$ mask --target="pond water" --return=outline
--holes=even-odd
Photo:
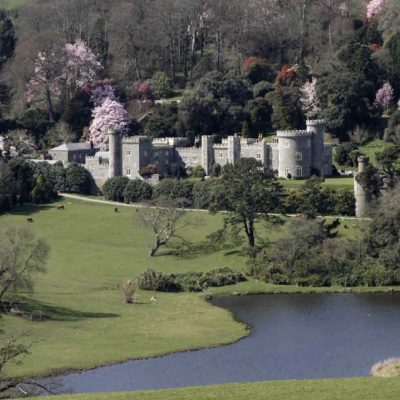
[[[241,296],[218,298],[213,301],[214,305],[226,308],[233,312],[237,319],[249,325],[252,331],[251,336],[229,346],[175,354],[153,359],[133,361],[76,374],[55,378],[56,383],[62,385],[64,393],[119,391],[128,391],[242,382],[291,379],[333,378],[340,377],[367,376],[372,365],[378,361],[394,356],[400,356],[400,294],[379,293],[375,294],[306,294]]]

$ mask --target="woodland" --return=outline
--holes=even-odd
[[[0,37],[0,135],[8,137],[11,145],[40,153],[65,141],[91,140],[102,149],[107,148],[106,129],[111,125],[128,135],[144,134],[152,136],[185,136],[191,139],[204,134],[214,134],[218,138],[237,132],[248,137],[264,136],[278,129],[304,129],[306,117],[325,119],[327,132],[342,141],[362,142],[377,137],[396,143],[400,138],[400,111],[397,103],[400,95],[400,30],[395,30],[399,25],[400,11],[396,0],[215,0],[32,0],[17,8],[1,12]]]

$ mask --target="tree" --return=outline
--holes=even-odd
[[[0,157],[0,188],[1,186],[0,195],[0,214],[5,213],[3,212],[8,211],[11,205],[10,200],[14,192],[14,177],[12,171],[8,165]]]
[[[46,181],[43,175],[44,174],[40,174],[37,179],[37,181],[36,185],[32,191],[32,201],[37,204],[41,204],[50,202],[58,196],[57,192],[53,189],[51,185]]]
[[[16,151],[20,156],[32,153],[36,148],[35,144],[34,139],[31,135],[29,135],[27,131],[22,129],[17,129],[7,132],[7,138],[10,143],[10,145],[14,146]]]
[[[302,108],[304,112],[316,112],[320,111],[320,108],[319,103],[317,98],[315,86],[317,82],[317,78],[313,77],[311,82],[306,82],[300,89],[301,93],[302,91],[302,96],[300,100],[302,104]]]
[[[171,96],[173,87],[173,83],[171,79],[164,72],[158,71],[153,76],[151,82],[151,86],[154,94],[156,98],[160,99],[163,98],[167,98]]]
[[[8,226],[10,227],[0,228],[0,301],[12,290],[16,292],[23,290],[28,290],[32,291],[34,274],[40,272],[45,272],[45,267],[49,253],[49,245],[42,239],[36,239],[31,231],[26,226]]]
[[[394,100],[394,91],[390,83],[386,82],[376,93],[375,97],[374,106],[378,108],[387,109],[392,101]]]
[[[185,209],[180,207],[181,203],[177,200],[169,199],[164,197],[160,197],[149,203],[149,207],[145,209],[139,214],[140,222],[145,226],[151,228],[155,236],[155,242],[148,256],[154,256],[161,246],[165,246],[173,238],[179,238],[183,240],[177,233],[188,224],[183,219],[185,213]]]
[[[386,2],[386,0],[372,0],[368,3],[367,8],[367,16],[368,20],[370,20],[381,13],[382,12]]]
[[[102,188],[102,192],[105,198],[106,199],[120,202],[124,202],[124,191],[127,185],[130,181],[128,177],[124,176],[117,176],[112,178],[107,179]]]
[[[280,187],[274,175],[273,171],[267,168],[253,158],[241,158],[233,165],[228,164],[224,167],[221,179],[216,182],[210,203],[209,210],[213,213],[220,211],[227,211],[225,218],[226,227],[231,227],[237,235],[242,229],[245,232],[249,246],[254,247],[256,243],[256,225],[257,221],[273,220],[267,214],[276,210],[279,203],[279,195]]]
[[[102,150],[108,150],[108,133],[109,129],[113,129],[120,134],[125,135],[128,129],[127,112],[120,102],[106,98],[101,106],[94,108],[92,115],[94,117],[90,127],[90,139],[94,145],[98,147]]]
[[[140,202],[151,199],[153,190],[152,186],[147,182],[140,179],[136,179],[134,180],[130,180],[125,187],[123,194],[124,200],[125,203]]]
[[[376,153],[376,161],[377,165],[381,168],[384,173],[386,177],[385,179],[386,183],[389,187],[394,187],[398,181],[400,173],[399,156],[399,146],[392,146],[394,147],[389,147],[380,152]]]
[[[89,193],[90,189],[90,182],[88,172],[83,166],[74,162],[69,164],[66,170],[66,183],[68,187],[70,192],[75,193],[79,193],[84,194]]]

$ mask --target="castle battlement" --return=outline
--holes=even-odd
[[[220,149],[227,149],[228,147],[228,142],[224,143],[221,143],[213,144],[213,148]]]
[[[201,147],[191,146],[193,147],[175,147],[175,148],[178,152],[181,151],[188,151],[201,153]]]
[[[146,136],[133,136],[129,137],[126,137],[122,139],[122,143],[124,144],[127,143],[132,144],[132,143],[136,144],[143,143],[151,142],[151,138],[150,138]]]
[[[277,131],[277,136],[280,137],[297,137],[312,136],[313,134],[314,133],[306,130],[292,130],[290,131]]]
[[[309,126],[322,125],[324,124],[324,120],[320,119],[316,119],[318,120],[306,120],[306,125]]]

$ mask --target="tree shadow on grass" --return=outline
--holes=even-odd
[[[17,301],[18,309],[24,313],[29,314],[39,315],[45,320],[68,321],[75,321],[83,319],[96,318],[115,318],[121,316],[117,314],[107,313],[84,312],[64,307],[56,306],[49,305],[36,300],[24,297],[19,297]]]
[[[26,205],[14,206],[7,215],[15,215],[28,216],[39,213],[39,212],[48,210],[54,208],[54,206],[49,204],[50,205],[42,205],[28,204],[30,205]]]
[[[193,259],[201,256],[223,251],[226,251],[225,256],[236,255],[243,255],[242,251],[237,249],[237,247],[235,244],[223,243],[214,243],[210,241],[202,241],[204,242],[194,243],[186,242],[183,244],[171,244],[168,246],[168,250],[162,251],[164,252],[155,255],[159,257],[164,256],[171,256],[180,257],[186,259]]]

